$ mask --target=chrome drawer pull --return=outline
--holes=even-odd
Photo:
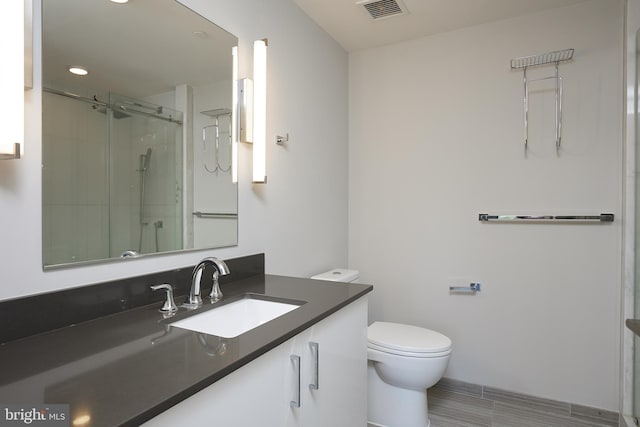
[[[290,401],[290,407],[300,407],[300,384],[301,380],[300,371],[300,356],[296,355],[290,355],[290,359],[293,365],[294,371],[294,377],[293,386],[294,390],[293,396],[293,400]]]
[[[310,342],[309,345],[312,355],[314,365],[313,382],[309,384],[309,389],[314,390],[319,390],[319,344],[316,342]]]

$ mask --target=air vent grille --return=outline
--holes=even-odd
[[[397,0],[376,0],[374,1],[362,1],[357,3],[360,4],[364,7],[369,14],[372,19],[376,20],[405,13],[405,10]]]

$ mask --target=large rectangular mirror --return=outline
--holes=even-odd
[[[174,0],[132,0],[122,4],[106,0],[42,0],[43,68],[42,131],[43,167],[43,264],[45,269],[163,252],[237,245],[237,185],[231,181],[232,47],[237,46],[237,38]],[[87,71],[86,75],[71,74],[71,65]]]

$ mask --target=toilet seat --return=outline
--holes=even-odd
[[[374,322],[368,328],[368,348],[387,353],[410,357],[422,357],[427,358],[448,356],[451,352],[451,340],[444,335],[434,331],[416,326],[386,322]]]

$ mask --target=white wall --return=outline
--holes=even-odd
[[[0,222],[5,224],[0,233],[1,299],[43,292],[193,264],[206,254],[227,258],[265,251],[268,273],[307,276],[335,266],[345,265],[347,260],[347,107],[348,58],[343,49],[288,0],[240,0],[231,2],[222,0],[183,0],[186,4],[240,38],[240,78],[251,77],[253,39],[269,38],[268,136],[267,161],[268,184],[252,186],[250,169],[251,146],[242,146],[240,152],[239,210],[240,214],[239,246],[231,248],[152,257],[93,266],[43,272],[41,250],[41,84],[40,5],[36,0],[34,10],[34,34],[35,66],[34,89],[26,93],[26,143],[24,159],[0,163]],[[292,136],[285,148],[275,146],[275,134],[287,132]]]
[[[363,281],[376,285],[370,301],[370,319],[413,323],[439,331],[452,338],[454,350],[446,376],[524,393],[617,411],[619,407],[619,372],[622,182],[622,1],[596,0],[573,6],[350,54],[349,267],[360,269]],[[511,58],[575,47],[574,61],[559,65],[564,82],[564,140],[557,156],[553,136],[553,97],[532,85],[531,140],[527,158],[523,152],[522,71],[510,71]],[[580,214],[610,212],[617,214],[614,224],[525,224],[479,223],[477,214]],[[449,284],[480,281],[484,289],[476,296],[449,295]],[[533,76],[553,72],[553,67],[531,71]]]

